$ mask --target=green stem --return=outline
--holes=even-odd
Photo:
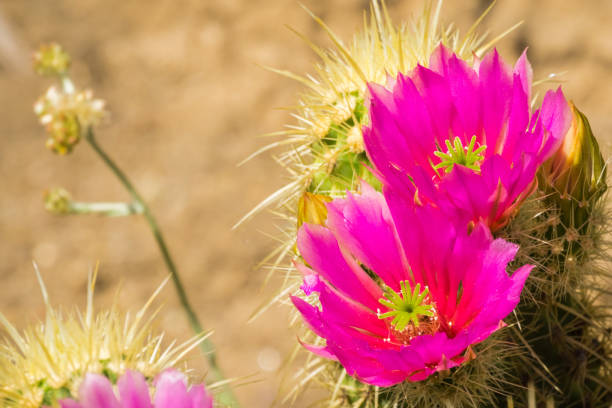
[[[100,146],[96,141],[92,127],[89,127],[85,137],[87,141],[104,162],[120,181],[131,196],[133,200],[140,208],[143,215],[147,221],[153,234],[161,253],[167,268],[169,271],[178,296],[181,304],[186,314],[192,329],[197,335],[204,331],[202,326],[197,316],[190,303],[176,267],[156,220],[145,201],[122,170],[116,164]],[[210,368],[210,376],[213,382],[225,380],[222,371],[218,365],[216,353],[211,342],[207,339],[201,343],[201,348],[208,360]],[[220,392],[217,396],[217,400],[222,403],[234,407],[239,407],[238,402],[229,385],[225,384]]]
[[[102,215],[110,217],[114,217],[125,216],[144,213],[139,202],[128,203],[120,202],[82,202],[70,201],[68,211],[69,214],[93,214]]]

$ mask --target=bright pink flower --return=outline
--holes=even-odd
[[[536,187],[536,173],[541,164],[557,150],[570,124],[571,112],[560,88],[545,95],[541,108],[532,113],[530,109],[532,70],[524,52],[513,69],[501,60],[496,50],[489,53],[472,67],[440,45],[432,55],[429,69],[419,66],[407,75],[400,74],[391,81],[390,89],[374,84],[369,85],[371,127],[364,129],[364,141],[369,155],[386,188],[400,189],[418,202],[432,202],[453,212],[453,216],[475,222],[482,221],[493,230],[503,226],[521,203]],[[443,156],[459,152],[462,157],[453,159]]]
[[[469,346],[485,339],[502,325],[502,321],[517,305],[524,282],[533,266],[522,266],[510,278],[506,271],[507,264],[513,259],[518,247],[501,239],[493,240],[487,227],[480,222],[468,236],[467,228],[455,226],[440,210],[430,206],[407,206],[390,202],[391,211],[382,195],[366,185],[363,194],[335,200],[328,205],[327,227],[305,224],[298,232],[298,247],[307,265],[296,264],[304,276],[303,290],[307,295],[317,291],[321,309],[298,297],[292,297],[293,302],[311,329],[327,341],[323,347],[304,346],[320,356],[338,360],[350,374],[367,383],[382,386],[388,386],[405,381],[420,381],[437,371],[455,367],[470,357]]]
[[[148,384],[142,374],[134,371],[127,371],[118,381],[117,386],[119,398],[115,395],[112,384],[105,376],[90,373],[86,375],[84,380],[80,387],[78,401],[67,399],[60,401],[60,407],[65,408],[212,408],[213,400],[207,393],[203,385],[193,386],[188,390],[185,376],[180,372],[173,370],[166,370],[155,380],[155,394],[153,404],[151,401]]]

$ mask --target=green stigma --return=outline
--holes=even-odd
[[[379,302],[391,310],[385,313],[377,315],[379,319],[384,319],[390,317],[394,317],[391,323],[398,332],[403,331],[411,321],[415,327],[419,327],[419,316],[433,316],[433,305],[425,304],[423,302],[429,291],[427,287],[421,294],[420,289],[420,284],[417,284],[413,292],[408,281],[400,281],[401,291],[400,295],[387,286],[384,290],[384,298],[379,299]]]
[[[450,173],[456,163],[480,172],[480,163],[485,157],[481,154],[486,148],[485,144],[474,150],[476,140],[476,136],[473,135],[468,146],[464,147],[460,138],[456,136],[452,145],[449,139],[445,141],[447,152],[435,151],[434,155],[441,159],[441,162],[432,168],[437,169],[444,168],[446,173]]]

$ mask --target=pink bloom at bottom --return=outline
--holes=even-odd
[[[213,404],[212,396],[208,395],[203,385],[192,386],[189,390],[185,376],[176,370],[166,370],[156,379],[154,401],[151,402],[148,385],[142,373],[128,370],[117,382],[117,386],[119,397],[115,395],[111,382],[103,375],[88,373],[80,387],[78,401],[71,399],[60,400],[61,408],[212,408]]]
[[[468,347],[485,339],[503,325],[503,319],[516,307],[525,281],[533,266],[525,264],[509,276],[505,269],[517,252],[518,247],[501,239],[493,239],[487,227],[479,222],[470,234],[466,225],[458,225],[450,221],[443,212],[430,206],[409,207],[400,197],[388,196],[387,200],[365,184],[363,194],[335,200],[328,204],[327,227],[305,223],[298,233],[298,248],[306,264],[296,265],[304,276],[303,290],[307,295],[318,292],[319,308],[294,295],[292,301],[310,328],[326,342],[325,346],[304,345],[311,351],[320,356],[339,361],[349,374],[366,383],[381,386],[389,386],[405,381],[420,381],[434,373],[456,367],[474,356]]]

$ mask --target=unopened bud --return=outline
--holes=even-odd
[[[46,142],[46,146],[54,152],[62,155],[70,153],[81,138],[81,128],[78,120],[75,114],[68,112],[61,112],[47,124],[47,130],[49,137]]]
[[[354,153],[360,153],[365,150],[362,132],[358,126],[354,126],[348,131],[347,138],[347,145],[350,151]]]
[[[33,57],[34,61],[33,65],[36,73],[42,76],[62,76],[66,74],[70,66],[71,60],[69,54],[67,54],[59,44],[55,43],[42,45],[37,52],[35,52]]]
[[[560,148],[542,167],[540,175],[540,185],[550,201],[554,203],[559,210],[560,221],[564,229],[574,229],[581,235],[587,234],[595,205],[606,189],[606,167],[596,139],[593,134],[587,118],[571,103],[573,117],[571,125]]]
[[[53,86],[34,104],[34,112],[39,118],[40,123],[45,127],[48,137],[45,145],[52,151],[59,154],[69,154],[81,139],[82,133],[90,126],[98,124],[104,115],[104,101],[93,98],[93,94],[89,90],[67,93]]]
[[[328,133],[332,124],[331,118],[327,117],[324,117],[319,120],[315,121],[312,128],[312,132],[315,137],[319,139],[323,139]]]
[[[52,189],[45,191],[43,196],[45,209],[52,213],[61,215],[70,213],[71,196],[68,191],[62,188],[52,188]]]
[[[586,116],[571,103],[573,119],[570,127],[559,150],[543,165],[542,174],[545,189],[553,190],[563,199],[572,199],[584,207],[602,195],[606,188],[605,177],[606,173],[605,162],[599,148],[598,142],[594,136]]]
[[[326,203],[332,201],[332,198],[328,196],[320,194],[315,194],[308,192],[304,192],[298,203],[298,207],[297,218],[298,228],[302,226],[305,223],[324,225],[327,218],[327,210]]]
[[[333,106],[334,107],[333,112],[331,119],[333,123],[341,123],[351,118],[352,116],[358,101],[356,96],[349,94],[344,97],[336,102]]]

